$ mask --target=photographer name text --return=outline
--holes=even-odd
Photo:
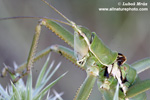
[[[148,3],[144,2],[122,2],[122,4],[120,3],[122,6],[148,6]]]

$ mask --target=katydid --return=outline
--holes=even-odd
[[[95,82],[97,78],[98,80],[98,87],[103,94],[105,99],[107,100],[111,100],[114,95],[114,92],[116,89],[117,82],[118,83],[120,87],[119,92],[119,97],[120,99],[124,99],[133,98],[133,100],[137,100],[138,98],[142,98],[141,100],[146,97],[144,92],[150,88],[149,83],[150,85],[150,80],[146,81],[139,81],[137,74],[135,69],[134,69],[129,65],[125,63],[126,61],[126,57],[122,54],[115,51],[110,50],[102,41],[97,35],[95,32],[92,32],[88,29],[82,26],[78,25],[77,25],[66,17],[56,9],[45,1],[41,0],[44,2],[53,9],[64,18],[65,18],[67,22],[64,22],[57,20],[46,18],[41,18],[38,25],[36,27],[35,35],[34,35],[31,48],[30,51],[27,61],[23,64],[15,71],[10,70],[10,69],[7,65],[3,70],[2,76],[3,75],[4,76],[6,72],[7,71],[14,74],[16,73],[20,73],[20,76],[15,79],[14,82],[16,82],[21,78],[29,73],[32,67],[34,62],[46,55],[52,51],[59,53],[78,66],[87,72],[87,77],[77,92],[76,96],[75,96],[74,100],[87,100],[91,92]],[[63,46],[57,45],[53,45],[47,48],[36,55],[36,50],[38,45],[39,38],[41,31],[41,26],[45,26],[51,30],[69,45],[73,48],[74,48],[74,50],[70,50],[70,49]],[[72,34],[63,27],[57,23],[57,22],[66,24],[72,27],[74,31],[74,35]],[[138,86],[142,86],[141,85],[145,86],[142,88],[138,88]],[[150,63],[150,59],[148,59],[148,63]],[[26,17],[19,17],[22,18],[28,18]],[[135,88],[136,85],[138,89]],[[110,99],[107,99],[107,95],[108,97]],[[34,18],[32,17],[27,17],[30,18]]]

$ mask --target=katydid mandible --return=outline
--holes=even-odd
[[[33,63],[50,52],[53,51],[59,53],[60,53],[64,56],[69,60],[87,72],[87,77],[77,92],[77,95],[75,96],[75,100],[84,100],[88,99],[89,96],[95,82],[98,77],[98,87],[100,91],[105,92],[104,95],[105,100],[109,94],[109,90],[113,91],[114,93],[115,87],[116,86],[118,82],[120,86],[120,93],[119,97],[122,99],[126,99],[131,97],[138,96],[135,98],[137,98],[141,97],[146,95],[144,94],[140,95],[141,91],[144,92],[148,89],[150,88],[150,86],[145,85],[150,83],[150,81],[149,80],[144,83],[143,82],[136,84],[136,83],[138,79],[137,74],[135,69],[134,69],[130,66],[126,64],[125,65],[126,58],[124,55],[115,51],[110,50],[107,46],[106,47],[100,38],[99,38],[95,32],[92,32],[88,29],[82,26],[77,25],[62,14],[52,6],[47,3],[46,1],[42,0],[44,2],[48,5],[64,18],[68,21],[64,22],[52,19],[46,18],[42,18],[39,22],[39,23],[36,27],[36,31],[33,40],[27,62],[21,65],[15,72],[10,70],[9,66],[5,66],[4,70],[2,75],[5,75],[7,71],[14,74],[16,73],[20,73],[20,76],[13,81],[16,82],[25,75],[29,73],[30,69],[33,67]],[[54,45],[49,47],[36,55],[36,50],[41,30],[41,26],[45,26],[51,30],[62,39],[69,45],[74,48],[74,51],[62,46],[58,45]],[[140,84],[144,84],[146,88],[143,88],[136,91],[137,93],[128,94],[128,90],[130,91],[134,91],[134,89],[129,90],[136,85],[142,85]],[[74,35],[73,35],[68,31],[60,25],[55,22],[58,22],[66,24],[72,27],[74,31]],[[106,97],[105,95],[106,92]]]

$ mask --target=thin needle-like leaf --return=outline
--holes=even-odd
[[[56,67],[51,73],[49,76],[50,77],[45,77],[49,75],[48,74],[52,68],[54,64],[54,60],[48,69],[46,73],[43,77],[40,83],[43,83],[41,84],[37,87],[36,86],[35,90],[33,94],[34,96],[40,92],[38,91],[42,91],[41,90],[46,84],[54,74],[56,72],[60,65],[60,62]]]
[[[116,87],[116,89],[113,100],[119,100],[119,82]]]
[[[64,94],[63,92],[59,93],[58,94],[56,90],[53,90],[53,91],[55,95],[54,99],[57,100],[57,99],[60,100],[64,100],[60,97]]]
[[[50,77],[45,78],[47,79],[43,81],[45,81],[48,82],[52,76],[53,76],[60,66],[61,64],[61,62],[59,62],[56,67],[51,73],[49,76]]]
[[[41,71],[40,72],[40,73],[37,80],[35,88],[36,88],[40,85],[43,78],[45,72],[48,65],[49,60],[50,58],[50,54],[47,58],[47,59]]]
[[[17,100],[21,100],[21,98],[20,94],[18,90],[11,81],[12,88],[13,86],[14,98]]]
[[[8,95],[7,90],[6,92],[0,84],[0,93],[6,100],[10,100],[10,96]]]
[[[53,67],[54,66],[54,62],[56,61],[52,61],[52,62],[48,68],[44,76],[43,75],[43,80],[45,80],[49,74],[49,73]]]
[[[32,72],[31,69],[29,75],[28,73],[27,86],[27,100],[32,100]]]
[[[54,81],[52,82],[48,85],[39,93],[35,96],[34,100],[36,100],[44,93],[48,91],[51,87],[57,83],[57,81],[59,81],[67,72],[63,74]]]

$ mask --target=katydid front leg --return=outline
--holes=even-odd
[[[32,66],[33,68],[35,54],[36,54],[38,43],[41,31],[41,26],[43,25],[43,21],[39,21],[39,23],[36,27],[35,32],[32,43],[28,57],[27,62],[26,68],[25,71],[23,71],[20,75],[15,78],[13,82],[15,83],[21,78],[30,73]]]
[[[43,23],[41,20],[38,25],[36,27],[35,32],[32,43],[28,57],[26,66],[24,70],[25,71],[22,71],[20,75],[16,77],[13,81],[15,83],[21,78],[30,73],[31,68],[33,67],[34,59],[35,53],[36,55],[37,45],[38,43],[41,30],[41,26]],[[5,71],[12,72],[7,66],[5,69],[7,70]],[[4,75],[2,72],[3,76],[4,76]]]
[[[74,100],[88,100],[89,97],[93,87],[95,83],[97,77],[99,73],[99,71],[97,67],[95,66],[86,66],[88,67],[86,71],[87,72],[87,76],[80,88],[79,88],[75,97]]]
[[[30,51],[27,62],[26,66],[22,67],[23,68],[18,68],[15,72],[20,73],[20,77],[19,75],[14,81],[14,83],[16,82],[21,78],[29,73],[31,68],[33,67],[33,63],[35,62],[34,60],[37,47],[38,41],[40,36],[41,26],[45,26],[50,29],[57,35],[72,47],[73,47],[74,43],[73,39],[73,35],[65,29],[65,28],[53,21],[48,19],[42,19],[38,22],[40,23],[36,26],[35,32],[32,43],[30,50]],[[7,69],[9,70],[8,72],[12,70]],[[19,70],[21,69],[21,71]]]

